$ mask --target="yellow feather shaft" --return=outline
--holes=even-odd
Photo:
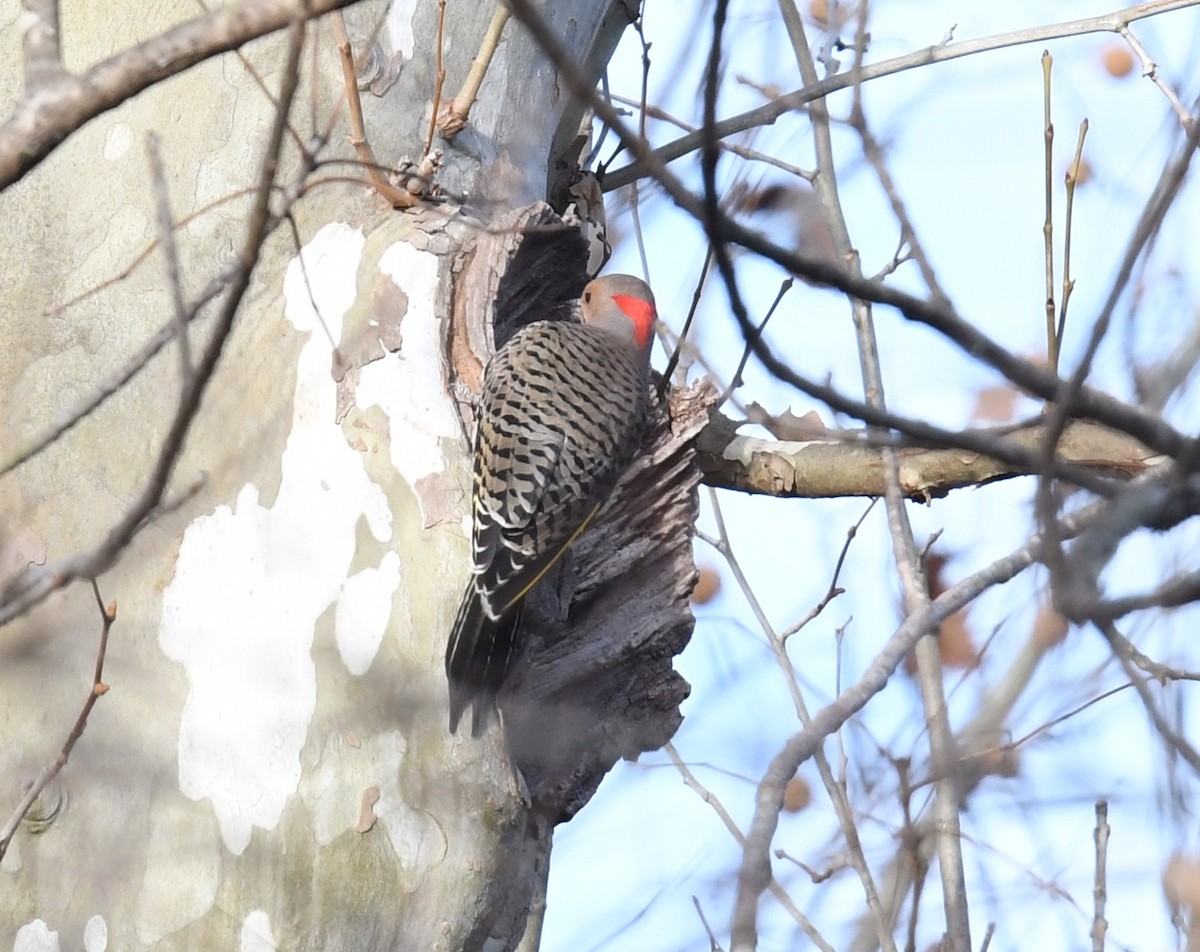
[[[514,607],[546,574],[559,561],[574,542],[586,529],[601,507],[603,503],[598,503],[585,518],[580,525],[562,545],[553,557],[510,601],[501,611],[502,615]]]

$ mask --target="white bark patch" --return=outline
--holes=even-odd
[[[106,136],[102,149],[102,157],[108,161],[117,161],[125,156],[133,142],[133,131],[130,125],[123,122],[117,122],[111,126]]]
[[[384,251],[379,260],[379,271],[390,277],[407,296],[408,308],[401,323],[401,349],[363,367],[355,396],[361,409],[377,405],[390,417],[390,461],[413,489],[423,477],[443,471],[445,460],[439,443],[442,438],[459,439],[460,431],[454,407],[447,393],[443,333],[435,308],[437,298],[439,258],[400,241]]]
[[[354,675],[364,675],[370,667],[382,642],[390,616],[393,596],[400,585],[400,561],[397,552],[389,551],[384,556],[378,568],[364,569],[344,582],[337,606],[335,618],[335,635],[340,656],[347,669]]]
[[[226,848],[239,855],[248,845],[253,827],[274,828],[301,777],[300,754],[316,704],[316,678],[311,653],[315,622],[340,593],[355,552],[355,528],[361,517],[380,542],[391,537],[391,517],[385,495],[368,477],[359,454],[350,448],[335,421],[335,384],[331,377],[331,345],[340,335],[342,318],[355,296],[357,267],[365,244],[361,232],[338,223],[323,227],[303,251],[307,283],[296,260],[289,266],[284,282],[287,319],[310,336],[298,360],[291,433],[281,459],[279,492],[271,509],[260,505],[257,486],[244,485],[233,508],[223,506],[192,521],[181,543],[174,579],[164,592],[160,646],[168,656],[184,665],[190,686],[182,714],[178,746],[180,790],[193,800],[210,799]]]
[[[57,932],[50,929],[42,919],[35,919],[20,928],[17,932],[13,947],[13,952],[60,952],[60,946]]]
[[[87,921],[84,928],[83,939],[85,952],[106,952],[108,945],[108,928],[105,919],[99,915],[93,915]]]
[[[246,916],[243,922],[240,935],[240,952],[269,952],[278,948],[272,931],[269,917],[264,910],[254,910]]]
[[[387,18],[387,25],[393,48],[404,56],[406,60],[411,59],[414,53],[415,41],[413,22],[416,12],[417,0],[395,0],[390,7]]]

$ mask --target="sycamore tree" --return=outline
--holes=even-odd
[[[651,13],[630,0],[382,3],[248,0],[213,9],[169,2],[147,9],[29,0],[6,14],[0,161],[5,252],[0,333],[0,766],[9,799],[0,836],[0,943],[19,949],[533,949],[539,946],[554,829],[584,807],[615,762],[661,748],[727,827],[740,864],[721,896],[700,905],[706,932],[675,944],[751,949],[782,912],[817,947],[834,948],[806,907],[851,882],[860,949],[941,938],[948,949],[977,948],[985,929],[964,869],[963,811],[994,776],[1022,771],[1010,716],[1042,660],[1071,631],[1096,629],[1168,762],[1199,768],[1173,687],[1189,670],[1139,644],[1137,619],[1185,610],[1198,588],[1188,560],[1110,592],[1110,568],[1128,539],[1185,528],[1198,498],[1184,395],[1195,365],[1194,321],[1175,323],[1151,373],[1130,355],[1131,389],[1092,379],[1115,320],[1132,324],[1143,299],[1128,291],[1179,199],[1200,131],[1196,110],[1139,40],[1139,25],[1190,3],[1169,2],[982,39],[954,38],[891,58],[875,52],[870,5],[766,6],[759,15],[792,56],[786,72],[731,75],[745,29],[724,2],[699,5],[668,76],[694,96],[695,116],[675,118],[651,101]],[[1045,67],[1045,347],[1031,356],[957,306],[889,171],[889,150],[864,105],[870,87],[1012,45],[1115,33],[1171,115],[1161,172],[1100,305],[1081,314],[1065,251]],[[522,659],[481,739],[448,734],[442,650],[468,568],[469,434],[482,371],[499,338],[571,300],[610,254],[638,246],[649,278],[679,248],[643,241],[642,211],[669,214],[703,237],[693,297],[736,333],[732,364],[655,281],[665,322],[652,424],[636,461],[563,570],[530,595]],[[699,532],[729,562],[795,710],[786,735],[732,813],[671,743],[689,687],[672,665],[692,634],[693,540],[702,485],[794,507],[806,498],[875,498],[891,567],[848,577],[818,559],[825,595],[792,618],[763,612],[713,502]],[[922,326],[967,364],[987,369],[1002,426],[892,410],[875,326],[879,312]],[[1010,553],[955,566],[911,524],[948,492],[1024,474],[1032,502],[1027,538]],[[814,690],[812,647],[793,635],[817,624],[854,636],[827,608],[856,585],[877,592],[895,581],[903,618]],[[779,323],[809,293],[834,301],[861,379],[824,380],[791,356]],[[1024,636],[1002,626],[982,653],[962,612],[1003,582],[1037,573],[1041,601]],[[838,861],[783,855],[774,840],[784,811],[802,804],[808,769],[829,808]],[[891,254],[869,260],[845,213],[839,177],[857,164],[876,180]],[[906,664],[921,731],[877,744],[869,720]],[[755,139],[755,131],[788,117],[806,130],[805,165]],[[1167,884],[1185,931],[1196,903],[1192,860],[1181,850]],[[949,713],[947,667],[965,656],[979,681],[963,717]],[[605,75],[623,34],[643,49],[643,75]],[[819,418],[800,418],[764,384],[768,378],[820,405]],[[775,303],[745,293],[745,269],[758,267],[782,288]],[[1104,943],[1104,881],[1098,871],[1092,934]],[[863,846],[882,827],[900,844],[890,857]],[[1078,149],[1067,164],[1067,201],[1083,178]],[[894,767],[882,788],[860,771],[869,761]],[[732,88],[758,99],[736,113],[722,107]]]

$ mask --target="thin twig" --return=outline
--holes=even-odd
[[[1157,86],[1167,99],[1184,130],[1189,131],[1196,120],[1194,116],[1185,108],[1173,89],[1163,80],[1157,64],[1149,55],[1142,44],[1126,25],[1117,31],[1127,43],[1138,58],[1141,64],[1143,76],[1150,79]]]
[[[1054,129],[1052,119],[1051,79],[1053,58],[1047,49],[1042,53],[1044,123],[1043,127],[1044,149],[1044,196],[1045,216],[1043,226],[1045,283],[1046,295],[1044,306],[1045,310],[1047,359],[1050,367],[1057,372],[1058,361],[1054,290],[1053,221],[1052,216],[1053,194],[1053,149]]]
[[[275,95],[264,78],[248,57],[239,48],[232,51],[255,85],[268,101],[272,107],[278,108],[278,102]],[[306,150],[305,141],[289,122],[288,133],[296,147],[303,154]],[[206,0],[196,0],[197,6],[206,13],[212,12]],[[319,82],[313,81],[313,95],[315,96],[321,88]],[[317,51],[315,43],[313,49],[314,63]],[[315,103],[312,114],[314,118],[313,126],[315,129]]]
[[[1200,681],[1200,673],[1190,672],[1160,663],[1152,659],[1139,650],[1139,649],[1114,627],[1109,630],[1110,645],[1119,653],[1128,659],[1149,677],[1162,684],[1174,681]],[[1196,597],[1200,597],[1198,592]]]
[[[889,171],[884,150],[870,129],[861,108],[860,98],[856,97],[851,123],[860,137],[864,155],[874,170],[900,227],[900,239],[897,251],[893,258],[873,279],[878,281],[891,274],[904,262],[910,260],[915,261],[930,294],[934,299],[949,304],[949,297],[941,285],[913,225],[905,204],[897,189]]]
[[[97,700],[109,690],[108,685],[103,682],[103,670],[110,630],[117,615],[117,607],[115,602],[105,605],[94,577],[91,582],[94,595],[101,614],[102,623],[92,684],[79,714],[56,759],[43,767],[37,778],[29,787],[0,832],[0,861],[3,859],[20,823],[44,789],[65,767],[76,744],[82,736],[86,728],[89,715]]]
[[[752,162],[766,164],[792,175],[811,182],[816,173],[783,160],[737,143],[721,142],[719,147],[723,150]],[[657,106],[642,102],[638,99],[623,96],[609,92],[608,98],[623,105],[635,107],[641,110],[647,118],[658,120],[690,133],[697,132],[695,127]]]
[[[107,380],[96,388],[73,409],[62,415],[52,426],[8,457],[0,457],[0,476],[5,475],[44,451],[103,405],[149,365],[150,361],[176,336],[176,324],[173,317],[161,327]],[[65,303],[43,313],[45,317],[59,313],[126,279],[136,271],[158,247],[158,238],[152,240],[121,272],[89,288]],[[189,303],[186,310],[189,323],[197,320],[205,307],[227,288],[240,267],[240,262],[235,259],[224,266]],[[175,227],[180,228],[222,203],[255,194],[255,187],[238,190],[180,219]],[[290,202],[306,193],[302,191],[292,197],[282,213],[272,216],[267,229],[271,233],[286,216]]]
[[[1089,708],[1133,687],[1132,683],[1127,682],[1112,688],[1108,689],[1080,704],[1070,710],[1043,723],[1022,736],[1011,741],[1006,745],[1008,749],[1016,750],[1034,738],[1075,717]],[[980,753],[990,753],[994,751],[985,750]]]
[[[629,210],[632,221],[635,240],[638,251],[642,276],[646,282],[652,284],[640,211],[640,190],[638,181],[633,181],[630,186],[628,201]],[[641,107],[638,114],[638,136],[645,141],[646,135],[646,116],[645,105],[648,95],[648,80],[651,63],[649,52],[650,47],[645,37],[641,16],[634,18],[633,26],[639,38],[642,51],[642,64],[640,98]]]
[[[710,952],[724,952],[716,936],[704,913],[698,897],[694,895],[692,897],[693,904],[710,941]]]
[[[1047,417],[1046,436],[1042,454],[1044,460],[1052,458],[1060,436],[1072,416],[1086,414],[1080,399],[1094,360],[1111,324],[1114,313],[1138,262],[1156,234],[1183,184],[1200,140],[1200,123],[1194,123],[1188,130],[1182,148],[1166,161],[1154,191],[1142,211],[1106,300],[1094,323],[1082,358],[1068,380],[1060,382],[1051,398],[1054,402]],[[1047,551],[1047,565],[1055,592],[1073,589],[1075,580],[1061,547],[1055,543],[1052,534],[1058,508],[1048,479],[1039,480],[1035,503],[1035,512],[1050,544]],[[1188,471],[1199,450],[1195,440],[1188,440],[1166,453],[1175,458],[1182,471]]]
[[[437,128],[445,139],[453,138],[465,125],[498,45],[510,13],[509,9],[504,2],[497,2],[479,51],[472,61],[468,74],[462,86],[451,102],[437,113]]]
[[[719,233],[724,241],[733,242],[815,282],[833,287],[859,299],[896,307],[905,318],[932,328],[1024,389],[1045,400],[1054,399],[1064,382],[1046,369],[1010,352],[943,302],[918,298],[897,288],[856,275],[838,263],[780,247],[765,236],[722,214],[717,203],[710,212],[704,197],[695,195],[668,169],[658,154],[637,136],[611,104],[602,99],[529,0],[508,0],[513,12],[530,31],[572,93],[591,105],[597,117],[613,129],[625,147],[682,210]],[[1172,457],[1196,443],[1155,414],[1084,386],[1075,392],[1075,412],[1132,435],[1149,447]],[[833,391],[806,380],[760,340],[754,354],[772,375],[821,399]],[[1120,14],[1127,19],[1136,19],[1170,7],[1193,4],[1198,0],[1166,0],[1161,4],[1149,4]],[[731,309],[744,335],[750,332],[753,326],[734,289],[730,289]],[[824,89],[824,80],[814,88]],[[709,139],[718,133],[709,129]]]
[[[745,836],[719,799],[698,780],[678,753],[672,742],[668,742],[664,748],[672,762],[681,775],[686,785],[699,795],[701,799],[711,807],[740,846],[745,846]],[[833,946],[828,943],[808,918],[795,905],[784,888],[772,877],[768,887],[773,897],[781,903],[817,948],[827,952],[834,952]]]
[[[838,585],[841,572],[850,547],[863,523],[878,501],[877,497],[871,500],[855,523],[847,530],[845,540],[836,562],[828,588],[819,601],[799,620],[781,633],[780,638],[785,641],[805,627],[822,612],[832,600],[845,592]],[[836,690],[840,693],[841,687],[841,654],[839,650],[837,662]]]
[[[661,400],[681,359],[683,348],[689,344],[688,338],[704,289],[712,262],[712,249],[710,245],[706,253],[694,291],[689,309],[676,345],[673,349],[663,374],[663,381],[657,394]]]
[[[760,338],[767,324],[775,312],[784,297],[794,284],[794,279],[790,276],[782,281],[776,296],[762,320],[755,328],[751,339],[747,340],[741,357],[728,386],[722,394],[715,406],[720,407],[728,400],[735,390],[743,385],[742,375],[753,351],[753,343]]]
[[[1088,129],[1088,121],[1085,117],[1080,124],[1076,149],[1073,160],[1067,172],[1065,185],[1066,197],[1064,231],[1063,277],[1062,296],[1052,352],[1053,358],[1050,369],[1058,373],[1058,362],[1064,338],[1069,301],[1076,282],[1071,276],[1071,252],[1074,198],[1081,164],[1084,142]]]
[[[177,246],[175,240],[175,230],[158,135],[151,131],[147,136],[147,151],[150,163],[155,194],[159,228],[173,307],[175,335],[179,349],[181,369],[181,378],[185,388],[193,371],[188,327],[189,319],[184,299]]]
[[[441,104],[441,99],[446,73],[443,61],[444,37],[444,25],[446,6],[446,0],[438,0],[438,20],[436,46],[435,84],[432,108],[428,130],[422,153],[426,156],[431,151]]]
[[[1151,694],[1146,680],[1124,653],[1117,649],[1117,639],[1113,635],[1120,635],[1113,624],[1105,622],[1096,626],[1113,647],[1115,656],[1135,689],[1156,731],[1166,746],[1181,757],[1196,773],[1200,775],[1200,752],[1179,732],[1174,729],[1168,722]]]
[[[1093,891],[1094,911],[1091,935],[1093,952],[1104,952],[1108,923],[1105,917],[1106,897],[1106,882],[1107,850],[1110,828],[1107,820],[1108,804],[1106,800],[1098,800],[1095,805],[1096,825],[1093,835],[1095,850],[1095,874]]]
[[[391,184],[383,175],[366,135],[362,106],[357,83],[357,72],[353,53],[341,12],[337,11],[332,15],[331,20],[342,67],[345,96],[349,110],[351,130],[348,137],[369,177],[372,187],[395,208],[410,208],[420,203],[418,197]]]
[[[910,258],[915,260],[928,290],[933,299],[950,306],[950,300],[939,281],[908,214],[905,204],[891,177],[884,150],[869,128],[862,102],[862,82],[854,82],[850,123],[860,137],[864,156],[875,171],[900,228],[900,242],[892,261],[876,276],[876,280],[881,280],[897,268],[901,262]],[[851,76],[861,76],[867,41],[867,27],[868,3],[859,4],[854,63]],[[902,258],[901,251],[905,248],[909,249]]]
[[[1073,20],[922,48],[897,57],[863,65],[858,69],[831,75],[781,96],[759,107],[717,122],[711,130],[698,130],[641,155],[633,149],[633,162],[607,173],[603,186],[606,192],[626,186],[635,177],[650,176],[661,181],[657,168],[700,149],[707,134],[719,139],[760,126],[773,124],[780,117],[841,90],[908,70],[1011,47],[1094,33],[1117,33],[1132,22],[1196,5],[1198,0],[1161,0],[1140,4],[1096,17]]]

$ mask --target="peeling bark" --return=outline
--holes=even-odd
[[[281,184],[304,196],[292,208],[304,270],[286,226],[268,241],[175,470],[174,507],[143,529],[99,584],[120,609],[104,674],[109,687],[63,771],[25,818],[0,868],[0,947],[43,947],[151,950],[227,950],[267,941],[287,950],[514,949],[531,906],[544,889],[552,820],[533,810],[499,732],[478,743],[446,734],[442,649],[467,569],[467,444],[454,402],[491,352],[490,320],[509,258],[499,255],[491,275],[469,273],[476,238],[505,240],[451,204],[397,216],[355,177],[338,125],[321,156],[336,173],[306,192],[292,177],[302,162],[290,137],[279,160]],[[191,70],[105,114],[110,101],[76,114],[99,116],[0,197],[7,261],[0,288],[8,317],[0,330],[0,448],[24,447],[146,355],[79,424],[0,479],[0,575],[90,550],[120,518],[150,471],[180,388],[169,279],[153,241],[155,198],[140,149],[147,130],[159,130],[170,189],[185,299],[209,284],[237,248],[248,201],[235,198],[259,163],[286,47],[277,36]],[[61,747],[93,675],[95,608],[90,590],[76,583],[0,631],[0,802],[8,807]],[[542,196],[554,134],[579,116],[528,35],[506,32],[464,130],[446,150],[439,184],[477,209],[507,208]],[[387,165],[419,149],[432,108],[436,4],[399,5],[383,31],[372,34],[384,4],[363,3],[347,13],[354,43],[376,34],[391,76],[365,104],[375,155]],[[64,2],[63,37],[72,68],[197,15],[186,3],[122,9]],[[336,114],[343,75],[326,28],[311,27],[293,125],[304,136],[310,101],[320,125]],[[612,4],[558,3],[546,7],[579,58],[620,34]],[[453,85],[469,63],[492,4],[447,4],[444,61]],[[197,351],[211,339],[210,305],[189,326]],[[473,338],[451,338],[452,313],[469,316]],[[92,189],[63,189],[62,181],[93,182]]]

